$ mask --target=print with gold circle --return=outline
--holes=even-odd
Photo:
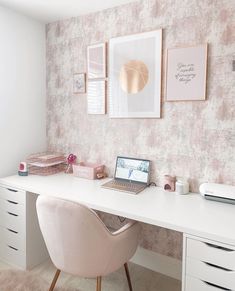
[[[120,85],[123,91],[129,94],[135,94],[143,90],[146,85],[148,81],[149,75],[147,66],[142,61],[136,60],[131,60],[129,61],[123,65],[120,71],[119,79]]]

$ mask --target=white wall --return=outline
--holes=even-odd
[[[0,6],[0,177],[6,175],[17,173],[19,162],[24,160],[27,155],[34,152],[45,150],[46,146],[46,113],[45,64],[45,26],[31,19]]]

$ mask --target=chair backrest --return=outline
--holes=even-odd
[[[94,211],[83,205],[69,201],[44,196],[40,196],[37,200],[37,210],[40,227],[50,256],[52,261],[57,268],[65,272],[80,276],[90,277],[94,277],[98,276],[102,273],[109,263],[110,258],[106,254],[112,253],[112,245],[110,242],[110,236],[112,236],[106,227]]]
[[[37,200],[37,210],[40,227],[50,256],[52,261],[57,268],[65,272],[76,275],[86,277],[95,277],[105,275],[118,269],[123,264],[129,260],[135,252],[138,244],[139,225],[135,223],[130,229],[124,231],[120,234],[116,235],[111,233],[106,227],[95,212],[87,207],[81,204],[65,200],[43,196],[39,196]]]

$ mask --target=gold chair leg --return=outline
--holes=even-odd
[[[98,277],[97,278],[96,291],[101,291],[101,283],[102,277],[100,276]]]
[[[57,269],[55,274],[53,280],[49,289],[49,291],[53,291],[59,276],[61,271]]]
[[[133,291],[132,286],[130,275],[128,267],[128,264],[126,263],[124,264],[125,270],[125,271],[128,283],[129,289],[131,291]]]

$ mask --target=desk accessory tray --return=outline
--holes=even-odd
[[[39,167],[30,165],[28,166],[29,172],[30,175],[34,175],[47,176],[56,174],[64,171],[65,169],[65,165],[60,163],[60,164],[55,165],[46,167]]]
[[[103,173],[104,169],[104,165],[95,163],[80,162],[79,164],[74,164],[73,167],[73,175],[81,178],[92,179],[96,179],[98,173]]]
[[[28,165],[29,173],[30,174],[45,176],[46,176],[58,173],[64,171],[65,167],[66,158],[63,154],[50,152],[42,152],[44,153],[40,153],[34,154],[29,156],[26,161]]]

